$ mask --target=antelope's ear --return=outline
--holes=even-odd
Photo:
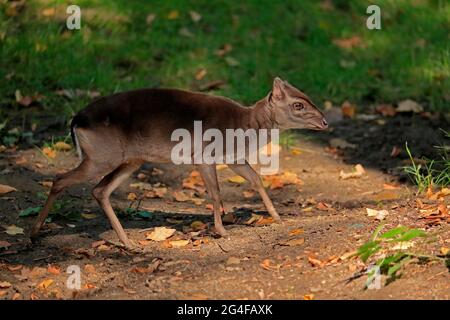
[[[273,82],[272,94],[271,98],[275,101],[282,101],[286,96],[285,85],[283,81],[278,77],[276,77]]]

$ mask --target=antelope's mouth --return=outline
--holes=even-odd
[[[328,128],[329,126],[329,125],[326,119],[324,117],[316,122],[311,123],[312,129],[317,130],[324,130]]]

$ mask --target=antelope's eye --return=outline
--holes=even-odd
[[[299,111],[303,109],[304,109],[304,104],[300,102],[297,102],[292,105],[293,109]]]

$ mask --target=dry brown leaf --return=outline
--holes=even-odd
[[[403,149],[397,146],[393,146],[393,148],[390,154],[391,157],[393,158],[397,157],[401,152],[402,150]]]
[[[253,191],[243,191],[243,194],[244,198],[252,198],[255,194],[255,192]]]
[[[155,227],[153,231],[150,233],[146,234],[146,239],[156,241],[163,241],[167,239],[173,235],[175,233],[176,229],[174,229],[163,227]]]
[[[203,230],[207,228],[207,225],[201,221],[197,221],[199,220],[195,221],[191,223],[191,227],[194,231],[198,231]]]
[[[317,202],[316,208],[319,210],[323,211],[327,211],[332,210],[332,206],[331,205],[324,202],[319,202],[318,204]]]
[[[362,45],[362,41],[361,37],[354,35],[356,36],[354,36],[347,38],[334,39],[333,42],[334,44],[342,49],[346,49],[347,50],[352,49],[356,47],[361,47]]]
[[[186,240],[182,239],[183,240],[173,240],[169,241],[170,246],[174,248],[178,248],[183,247],[189,244],[190,240]]]
[[[339,175],[340,179],[344,179],[342,180],[353,178],[359,178],[365,174],[365,170],[363,166],[360,164],[358,164],[354,166],[354,171],[347,173],[342,170],[341,170]]]
[[[49,264],[47,268],[47,272],[51,274],[58,275],[61,273],[61,270],[59,266]]]
[[[246,180],[242,177],[238,175],[234,175],[236,176],[229,177],[227,180],[227,181],[238,184],[242,184],[246,182]]]
[[[5,194],[11,192],[17,191],[17,189],[8,185],[6,185],[0,184],[0,194]]]
[[[167,14],[167,18],[170,20],[173,20],[178,19],[179,15],[179,11],[175,10],[171,10],[173,11],[170,11],[168,15]]]
[[[292,239],[285,242],[285,245],[292,246],[298,246],[304,244],[305,240],[304,238],[298,238],[296,239]]]
[[[132,192],[127,195],[127,200],[132,201],[134,201],[139,197],[136,195],[137,194]]]
[[[320,260],[313,256],[308,256],[308,262],[314,267],[321,267],[325,266],[326,263]]]
[[[42,150],[43,154],[47,156],[49,158],[54,159],[56,156],[56,151],[49,147],[44,147]]]
[[[144,196],[148,198],[164,198],[164,197],[168,190],[168,188],[164,187],[154,187],[152,190],[148,191],[145,192]]]
[[[304,233],[304,230],[300,228],[296,228],[298,229],[294,229],[289,232],[289,236],[294,236],[299,235]]]
[[[249,225],[257,221],[258,221],[263,218],[261,215],[253,214],[252,215],[245,223],[244,221],[244,224]]]
[[[255,224],[258,225],[267,225],[272,224],[274,223],[274,219],[271,217],[262,217],[258,220],[257,220]]]
[[[201,69],[200,69],[196,72],[195,77],[196,80],[202,80],[207,74],[207,70],[203,68]]]
[[[15,225],[11,225],[6,227],[6,231],[5,232],[10,235],[13,235],[24,234],[24,229],[16,226]]]
[[[400,189],[400,186],[392,184],[386,183],[384,184],[383,185],[383,189],[388,190],[395,190]]]
[[[233,48],[231,44],[224,44],[221,48],[215,51],[215,54],[220,57],[222,57],[228,53],[232,51]]]
[[[263,176],[263,185],[266,187],[270,187],[271,190],[276,189],[284,187],[286,185],[301,185],[303,184],[302,179],[298,178],[297,174],[289,171],[283,171],[283,173],[274,175],[267,175]]]
[[[304,300],[314,300],[314,294],[305,294],[303,297]]]
[[[190,11],[189,12],[190,16],[192,21],[196,23],[200,21],[202,17],[198,12],[192,10]]]
[[[84,270],[88,273],[95,273],[96,271],[95,267],[93,267],[95,266],[91,264],[87,264],[84,266]]]
[[[65,142],[61,141],[57,142],[53,145],[53,147],[54,149],[60,151],[68,151],[72,149],[72,146],[69,144]]]
[[[37,286],[39,288],[37,289],[44,290],[51,286],[54,282],[55,281],[51,279],[47,279],[43,281]]]
[[[377,112],[386,117],[392,117],[396,115],[396,111],[394,107],[390,104],[381,104],[376,107],[376,112]]]
[[[12,286],[10,282],[5,281],[1,281],[3,282],[0,282],[0,288],[2,289],[6,289],[11,287]]]
[[[342,104],[341,108],[342,114],[344,117],[350,118],[354,118],[356,113],[356,105],[352,104],[348,101],[346,101]]]
[[[377,210],[369,208],[366,208],[367,215],[370,217],[375,217],[376,220],[384,220],[384,218],[390,213],[386,210]]]

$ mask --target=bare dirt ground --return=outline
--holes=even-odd
[[[67,190],[62,200],[72,199],[55,211],[85,213],[84,217],[74,221],[55,215],[34,244],[29,244],[26,234],[35,217],[18,217],[19,211],[44,203],[38,193],[50,190],[42,181],[49,181],[55,174],[73,168],[78,161],[73,151],[59,153],[55,159],[49,160],[34,148],[0,154],[0,184],[13,185],[18,191],[0,195],[0,226],[15,225],[25,229],[25,234],[9,235],[0,231],[0,240],[11,244],[0,250],[0,299],[300,299],[450,299],[450,272],[442,262],[409,263],[398,278],[387,285],[383,275],[381,289],[364,290],[366,275],[349,280],[367,268],[358,258],[348,256],[368,239],[380,222],[367,215],[366,208],[387,209],[389,213],[384,221],[386,230],[400,224],[425,229],[436,236],[413,250],[430,255],[439,254],[441,247],[450,247],[450,228],[447,222],[430,227],[420,218],[415,188],[403,180],[385,173],[394,168],[389,157],[392,147],[381,137],[391,131],[382,129],[378,132],[365,130],[379,138],[379,145],[370,136],[365,138],[371,149],[352,149],[340,156],[326,145],[305,136],[298,141],[296,152],[284,149],[281,154],[281,169],[296,174],[304,183],[284,186],[268,191],[283,220],[283,224],[275,224],[266,219],[248,223],[253,214],[268,216],[257,194],[243,193],[250,190],[249,184],[228,181],[234,174],[227,168],[220,170],[221,192],[227,211],[234,214],[227,217],[229,238],[217,238],[212,231],[212,218],[208,200],[198,205],[190,201],[179,202],[174,199],[173,192],[182,189],[182,181],[195,168],[148,164],[136,173],[113,194],[112,202],[117,212],[138,204],[136,200],[127,200],[131,191],[140,198],[144,191],[130,187],[132,183],[141,182],[164,185],[169,189],[162,199],[143,197],[138,207],[152,213],[149,218],[120,215],[121,220],[130,237],[142,250],[134,254],[114,245],[116,238],[106,218],[90,195],[92,185],[84,184]],[[156,242],[144,238],[156,226],[178,229],[171,239],[190,240],[175,248],[169,241]],[[72,265],[80,266],[82,277],[82,290],[76,291],[66,288],[67,268]],[[347,162],[363,163],[367,173],[360,178],[344,180],[339,179],[340,170],[351,171],[353,165]],[[346,124],[334,129],[351,143],[364,144],[357,130],[346,135]],[[206,230],[195,231],[192,224],[196,220],[208,225]],[[367,167],[366,163],[382,163],[389,168]],[[378,162],[363,155],[377,154],[380,158]],[[321,138],[329,139],[334,133],[326,133]],[[433,202],[422,197],[425,202]]]

